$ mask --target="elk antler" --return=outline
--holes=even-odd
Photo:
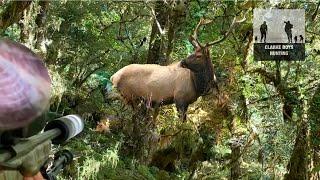
[[[194,34],[190,36],[189,39],[190,43],[196,48],[197,47],[203,47],[199,41],[198,40],[197,36],[199,27],[202,25],[204,25],[208,24],[212,22],[212,20],[206,21],[205,19],[201,18],[195,29],[193,33]]]
[[[206,25],[207,24],[212,23],[212,20],[206,20],[202,18],[201,18],[195,29],[193,33],[194,34],[190,36],[189,40],[192,45],[196,48],[197,47],[204,47],[199,41],[197,37],[199,27],[202,25]],[[227,38],[231,31],[236,25],[245,21],[246,19],[247,18],[240,19],[242,20],[237,20],[237,17],[235,17],[227,32],[223,35],[223,37],[218,40],[211,42],[206,44],[207,47],[219,43],[223,41]]]
[[[246,20],[245,16],[243,19],[239,20],[237,19],[239,18],[235,17],[232,22],[232,23],[229,28],[227,32],[223,35],[223,37],[217,40],[206,44],[207,47],[221,42],[225,40],[228,36],[234,27],[239,24],[245,21]]]

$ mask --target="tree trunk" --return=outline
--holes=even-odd
[[[32,1],[11,1],[3,11],[0,15],[0,34],[3,32],[10,26],[14,23],[17,23],[23,16],[23,11],[30,6],[30,5]]]
[[[36,43],[35,45],[37,49],[39,49],[42,41],[43,41],[44,37],[43,38],[44,34],[45,28],[43,28],[46,18],[46,13],[49,5],[49,1],[40,1],[39,4],[40,8],[40,12],[38,13],[35,21],[37,26],[37,29],[35,37],[36,39]]]
[[[184,24],[186,17],[186,13],[188,6],[188,1],[157,1],[155,7],[155,11],[156,19],[154,20],[150,37],[149,50],[148,54],[147,63],[152,64],[158,64],[165,65],[167,64],[174,46],[174,41],[176,37],[177,32],[181,30]],[[165,33],[164,29],[168,29],[168,32],[165,34],[161,34],[160,29]]]
[[[147,62],[149,64],[166,64],[166,60],[164,54],[164,38],[163,40],[164,35],[162,34],[161,33],[159,28],[161,28],[161,30],[164,30],[166,25],[168,21],[168,11],[167,9],[169,8],[165,2],[163,1],[156,1],[155,8],[155,18],[152,27],[150,38],[149,48]]]
[[[310,107],[308,113],[308,117],[310,124],[310,144],[312,148],[311,154],[312,162],[311,167],[314,168],[319,169],[320,167],[320,119],[319,121],[320,113],[319,109],[320,105],[320,86],[319,84],[312,98],[310,103]],[[320,172],[314,172],[311,176],[310,174],[311,179],[316,180],[320,179]]]
[[[241,171],[240,167],[241,163],[241,145],[238,141],[240,140],[236,139],[231,143],[231,161],[230,178],[232,180],[237,180],[239,179],[241,175]]]
[[[168,40],[166,52],[166,58],[167,60],[170,59],[170,56],[174,46],[174,41],[176,38],[176,34],[180,31],[181,31],[184,26],[186,18],[188,6],[189,4],[187,0],[183,1],[176,1],[176,3],[170,12],[170,15],[168,21],[169,26],[168,31]]]
[[[240,167],[241,163],[241,145],[242,147],[241,141],[237,136],[235,133],[235,132],[237,128],[237,116],[234,116],[229,127],[232,135],[232,138],[230,144],[231,153],[230,172],[230,178],[231,180],[235,180],[239,179],[241,175],[241,171]]]
[[[303,117],[299,128],[297,134],[293,151],[291,157],[287,166],[288,172],[283,179],[288,180],[304,180],[308,179],[308,149],[309,151],[307,139],[308,133],[308,125],[306,119]]]
[[[26,43],[26,41],[28,37],[28,33],[25,29],[25,26],[23,22],[19,22],[18,24],[20,29],[20,42],[25,43]],[[23,18],[22,19],[23,21]]]
[[[232,135],[232,138],[230,144],[231,153],[230,172],[230,179],[233,180],[239,180],[242,174],[240,166],[241,166],[242,158],[242,152],[246,149],[241,147],[245,144],[243,144],[242,139],[236,132],[238,128],[238,126],[237,121],[240,120],[244,123],[248,122],[248,114],[247,110],[246,99],[243,93],[239,94],[238,95],[239,100],[238,102],[239,108],[240,110],[237,115],[233,113],[232,114],[230,109],[229,111],[231,117],[233,114],[233,118],[229,126],[229,129]]]

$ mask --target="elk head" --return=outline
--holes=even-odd
[[[185,59],[181,61],[181,65],[191,70],[195,75],[194,77],[195,81],[195,85],[198,92],[202,95],[207,93],[214,87],[219,92],[217,80],[214,71],[214,67],[211,60],[210,56],[210,52],[209,48],[214,45],[219,43],[225,40],[236,25],[246,20],[245,19],[239,20],[235,17],[228,30],[220,39],[210,42],[209,42],[204,45],[201,44],[197,38],[198,30],[201,25],[205,25],[210,23],[213,21],[201,19],[197,25],[193,33],[194,34],[190,36],[189,40],[195,49],[195,53],[191,55]]]

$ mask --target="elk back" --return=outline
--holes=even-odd
[[[132,64],[124,67],[114,74],[111,78],[112,83],[118,90],[128,103],[132,103],[139,98],[143,98],[150,101],[157,103],[171,104],[175,101],[180,101],[189,104],[193,102],[197,99],[195,90],[194,85],[192,79],[192,72],[188,69],[181,67],[180,63],[176,63],[168,66],[163,66],[151,64],[139,65],[141,64]]]

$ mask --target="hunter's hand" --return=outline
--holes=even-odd
[[[35,176],[31,177],[24,177],[23,180],[44,180],[44,179],[41,173],[39,171]]]

